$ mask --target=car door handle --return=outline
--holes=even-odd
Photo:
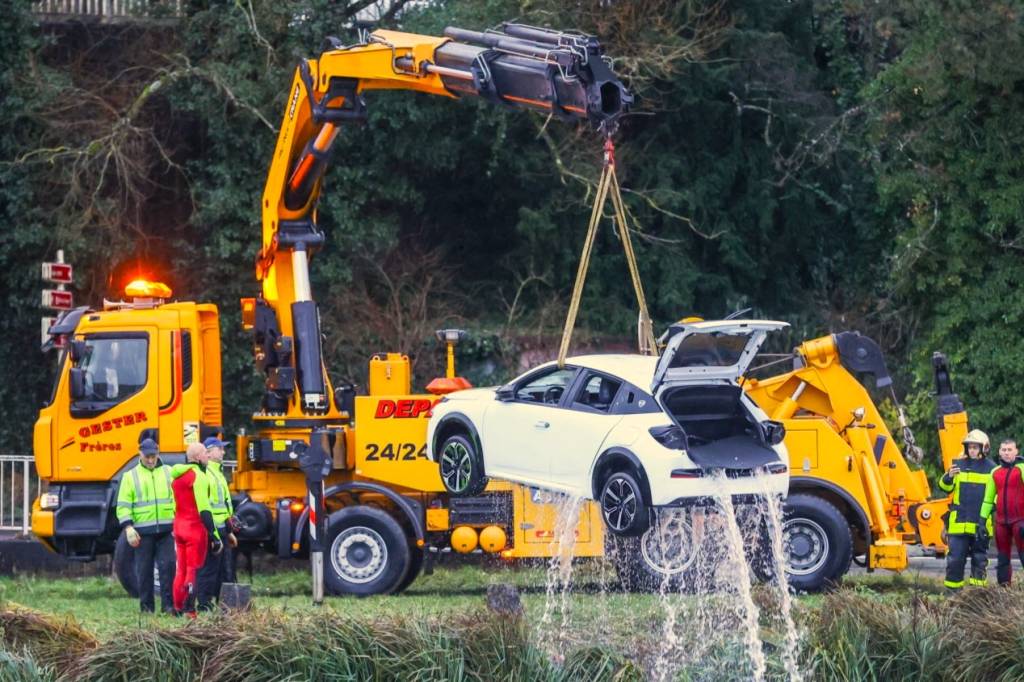
[[[535,422],[534,427],[540,429],[545,429],[549,428],[550,424],[549,422],[541,420]]]

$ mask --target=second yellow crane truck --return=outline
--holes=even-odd
[[[760,380],[748,379],[744,388],[771,418],[785,423],[791,475],[783,528],[791,587],[812,591],[840,580],[854,560],[869,570],[884,569],[900,571],[908,567],[908,545],[919,545],[936,556],[945,554],[944,519],[950,504],[949,496],[933,499],[925,471],[907,463],[920,464],[920,456],[900,410],[908,453],[902,453],[859,375],[871,375],[878,389],[888,389],[892,382],[881,350],[873,340],[856,332],[842,332],[801,343],[794,351],[795,367],[791,371]],[[937,352],[932,358],[936,385],[936,413],[943,472],[962,451],[961,441],[968,431],[968,416],[959,398],[952,390],[946,358]]]
[[[901,571],[908,567],[908,546],[916,545],[935,557],[945,555],[944,522],[951,501],[948,496],[933,499],[925,471],[918,467],[923,455],[899,410],[906,453],[896,443],[865,383],[873,381],[876,388],[891,391],[892,382],[882,351],[873,340],[856,332],[841,332],[802,342],[792,351],[792,370],[743,381],[744,389],[771,419],[784,424],[790,479],[782,528],[788,583],[793,590],[815,592],[840,582],[854,562],[870,571],[878,569]],[[616,567],[626,584],[656,589],[667,575],[684,571],[695,559],[687,542],[665,547],[665,538],[653,532],[638,539],[628,539],[625,557],[619,540]],[[936,387],[936,413],[943,471],[963,452],[962,440],[968,430],[967,412],[952,389],[947,359],[938,352],[932,358]],[[765,545],[753,543],[747,549],[749,562],[758,578],[769,578],[773,568],[755,556]],[[755,367],[748,375],[764,374]]]

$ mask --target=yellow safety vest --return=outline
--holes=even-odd
[[[116,514],[119,524],[130,522],[140,534],[153,534],[170,531],[173,523],[175,508],[173,493],[171,487],[171,468],[161,463],[150,470],[141,463],[121,476],[116,507]]]

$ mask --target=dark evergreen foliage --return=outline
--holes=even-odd
[[[642,2],[473,0],[413,4],[384,22],[389,27],[438,35],[448,24],[480,29],[510,18],[599,32],[638,95],[637,113],[626,121],[618,139],[618,162],[652,312],[659,326],[689,314],[721,316],[741,307],[795,323],[790,341],[856,328],[881,341],[921,432],[931,430],[929,354],[944,349],[977,426],[1010,436],[1022,425],[1016,388],[1024,376],[1021,236],[1021,4],[945,2]],[[183,20],[131,25],[39,24],[24,0],[0,5],[0,216],[6,227],[0,258],[4,278],[0,381],[6,450],[26,452],[37,405],[49,395],[53,359],[39,355],[38,263],[62,247],[77,269],[77,300],[99,304],[137,273],[159,275],[183,298],[216,302],[221,308],[228,429],[243,427],[259,393],[246,336],[240,329],[238,298],[257,293],[251,262],[259,244],[259,200],[293,68],[300,57],[315,54],[324,35],[346,35],[354,2],[192,2]],[[467,327],[475,339],[461,351],[465,369],[476,382],[494,383],[514,371],[522,350],[553,347],[573,278],[600,159],[600,139],[543,117],[408,93],[372,92],[370,121],[340,139],[318,213],[329,244],[313,261],[314,287],[324,315],[329,363],[335,379],[360,378],[368,354],[388,347],[414,355],[420,384],[440,361],[429,330],[443,323]],[[580,318],[583,335],[623,348],[634,335],[635,311],[621,250],[609,225],[600,235]],[[414,315],[409,301],[418,286],[428,288],[427,304]]]

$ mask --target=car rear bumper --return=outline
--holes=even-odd
[[[699,478],[677,479],[670,478],[662,481],[651,481],[651,505],[657,507],[677,507],[714,505],[718,500],[727,495],[731,497],[733,502],[739,504],[753,503],[767,495],[771,495],[784,497],[788,492],[789,477],[787,472],[773,474],[747,471],[738,474],[725,476],[708,472]]]

